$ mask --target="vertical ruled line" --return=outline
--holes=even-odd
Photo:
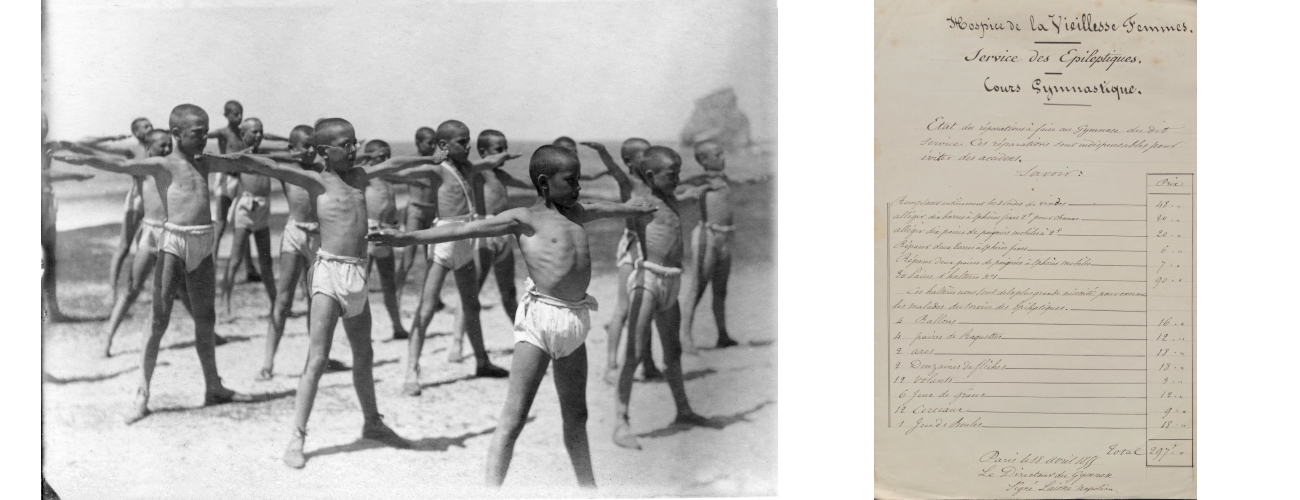
[[[1151,347],[1149,334],[1150,314],[1149,302],[1151,277],[1149,268],[1151,239],[1147,238],[1144,256],[1145,271],[1147,283],[1146,287],[1147,293],[1144,294],[1145,324],[1145,329],[1147,341],[1145,347],[1145,353],[1147,357],[1144,364],[1146,368],[1144,390],[1144,400],[1146,416],[1144,420],[1144,431],[1145,435],[1144,448],[1149,446],[1150,412],[1149,399],[1149,381],[1150,377],[1149,368],[1150,364],[1149,353]],[[1146,219],[1144,223],[1144,232],[1149,236],[1149,224],[1150,188],[1146,190],[1146,204],[1144,208],[1144,212]],[[1150,455],[1146,455],[1146,465],[1150,467]],[[1145,185],[1149,177],[1143,180]]]
[[[891,204],[887,202],[887,215],[886,220],[887,242],[886,254],[887,266],[887,273],[886,277],[887,285],[886,305],[887,309],[887,323],[886,327],[887,341],[887,354],[886,358],[887,366],[887,392],[885,400],[887,404],[886,409],[887,427],[892,427],[892,411],[889,406],[892,406],[892,335],[889,335],[889,331],[892,330],[892,308],[890,302],[892,298],[891,290],[892,276],[889,263],[892,259],[890,259],[890,254],[892,250],[890,225],[892,221],[890,214],[890,208]]]

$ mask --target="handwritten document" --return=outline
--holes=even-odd
[[[1194,498],[1196,457],[1196,8],[1191,1],[1091,2],[877,1],[875,30],[875,340],[875,494],[877,498]]]

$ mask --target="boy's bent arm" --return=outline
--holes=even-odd
[[[621,193],[630,193],[632,186],[628,175],[620,168],[616,164],[604,145],[596,142],[584,142],[580,144],[596,150],[607,169],[606,173],[612,176],[618,185]],[[605,175],[605,173],[599,173],[589,178],[595,179]]]
[[[383,246],[407,246],[421,244],[432,244],[472,238],[493,237],[518,233],[526,225],[519,219],[519,211],[524,209],[511,209],[491,218],[462,223],[450,223],[423,230],[401,233],[390,230],[386,230],[370,233],[366,238]]]

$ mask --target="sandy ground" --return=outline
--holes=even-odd
[[[227,387],[261,395],[263,402],[202,408],[202,379],[193,346],[193,324],[183,308],[176,307],[153,380],[153,415],[131,427],[121,424],[139,378],[139,348],[151,301],[147,291],[122,327],[112,358],[102,360],[94,354],[106,322],[47,325],[44,334],[44,476],[62,498],[415,498],[492,495],[481,487],[487,448],[506,394],[507,380],[471,378],[472,362],[448,363],[452,313],[435,315],[422,361],[424,394],[416,399],[400,395],[406,343],[388,341],[392,328],[376,288],[371,293],[378,404],[388,423],[416,446],[402,451],[359,439],[361,418],[349,372],[324,375],[309,428],[307,468],[293,471],[278,461],[288,436],[297,376],[305,360],[306,330],[304,317],[290,318],[272,382],[254,382],[265,341],[267,301],[259,283],[237,284],[234,315],[218,312],[217,332],[234,341],[217,349],[219,368]],[[683,361],[692,407],[712,420],[710,427],[672,427],[674,406],[666,383],[636,383],[631,403],[632,424],[645,449],[631,452],[612,445],[615,391],[601,380],[607,342],[602,326],[612,312],[617,276],[600,246],[618,232],[616,226],[593,227],[593,254],[599,254],[590,292],[602,302],[589,336],[588,425],[599,496],[754,496],[776,494],[777,371],[775,268],[767,219],[773,211],[765,189],[751,200],[762,208],[743,215],[761,226],[741,241],[731,281],[729,328],[747,346],[686,356]],[[560,416],[553,385],[547,375],[517,447],[502,496],[577,496],[574,477],[562,444]],[[116,225],[60,233],[60,294],[65,310],[76,314],[107,314],[107,259]],[[513,336],[491,279],[482,294],[484,335],[494,363],[509,368]],[[697,339],[708,345],[717,337],[707,293],[697,315]],[[350,348],[340,327],[331,357],[350,361]],[[412,282],[403,297],[403,323],[409,324],[417,293]],[[450,278],[443,299],[454,308],[458,304]],[[306,312],[300,298],[294,312]]]

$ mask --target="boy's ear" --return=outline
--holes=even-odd
[[[540,174],[537,179],[537,188],[543,195],[549,191],[549,177],[545,174]]]

